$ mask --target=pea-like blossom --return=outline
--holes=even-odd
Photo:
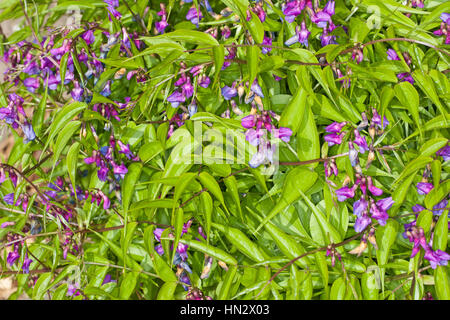
[[[420,182],[416,184],[418,194],[425,195],[429,193],[433,188],[434,187],[432,183],[424,182]]]

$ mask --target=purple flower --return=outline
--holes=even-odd
[[[444,199],[441,201],[433,207],[433,214],[436,215],[441,215],[444,210],[444,208],[446,208],[448,203],[447,199]]]
[[[161,241],[161,236],[165,229],[161,228],[157,228],[153,231],[154,237],[155,235],[155,240],[159,242]]]
[[[116,280],[112,280],[112,278],[110,274],[106,274],[104,279],[102,283],[102,285],[112,282],[117,282]]]
[[[93,30],[89,29],[91,30],[86,31],[82,36],[82,38],[86,41],[87,45],[91,45],[95,40],[95,37],[93,33]]]
[[[259,129],[255,130],[256,129],[250,129],[246,131],[245,136],[246,134],[246,139],[251,145],[258,146],[260,142],[259,138],[263,136],[263,130]]]
[[[441,14],[440,18],[444,23],[449,24],[450,24],[450,13],[445,13],[445,12]]]
[[[180,242],[179,241],[178,246],[176,252],[179,253],[180,256],[183,261],[187,260],[188,256],[187,253],[188,245],[184,244]]]
[[[386,211],[390,209],[394,203],[392,197],[388,197],[388,198],[381,199],[376,202],[376,206],[380,208],[381,210]]]
[[[348,123],[344,121],[345,122],[337,123],[339,122],[334,122],[326,127],[325,130],[326,132],[333,133],[337,133],[341,131],[343,127]]]
[[[118,165],[115,162],[111,161],[111,163],[113,167],[113,171],[115,175],[122,179],[123,179],[125,175],[128,171],[125,165],[124,164]]]
[[[235,85],[234,83],[232,87],[226,86],[224,86],[221,90],[222,96],[223,96],[225,100],[230,100],[234,97],[236,97],[238,93],[237,92],[237,88],[236,90]]]
[[[346,186],[336,190],[336,194],[338,198],[338,201],[342,202],[349,198],[353,198],[355,196],[355,192],[358,186],[356,184],[351,188],[350,188]]]
[[[83,98],[82,98],[84,91],[84,89],[80,87],[78,81],[74,81],[74,88],[71,92],[71,95],[74,100],[81,102],[83,101]]]
[[[369,150],[369,148],[366,140],[365,137],[362,137],[357,129],[354,129],[354,132],[355,138],[353,142],[359,147],[359,152],[364,154],[365,152]]]
[[[262,45],[266,46],[270,46],[268,47],[262,47],[262,53],[265,54],[269,53],[272,49],[272,38],[264,36],[263,40]]]
[[[367,214],[363,214],[363,215],[357,218],[355,222],[354,227],[355,231],[358,233],[366,229],[369,224],[371,223],[371,219]]]
[[[420,182],[416,184],[417,190],[417,192],[422,195],[428,194],[433,188],[434,187],[432,183]]]
[[[292,134],[292,130],[290,128],[284,127],[280,127],[282,128],[276,129],[274,130],[274,134],[276,138],[280,138],[281,140],[285,142],[289,142]]]
[[[191,23],[192,23],[198,27],[199,20],[200,21],[203,17],[203,16],[199,8],[197,12],[197,8],[194,7],[190,8],[186,16],[186,19],[191,21]]]
[[[0,226],[0,228],[7,228],[7,227],[15,225],[15,222],[13,221],[9,221],[2,223]]]
[[[368,206],[368,203],[362,196],[361,199],[354,202],[353,207],[353,212],[356,216],[360,217],[366,210]]]
[[[383,192],[380,188],[375,187],[373,184],[372,178],[370,176],[368,177],[367,178],[368,184],[368,188],[371,193],[376,196],[380,196],[384,193]]]
[[[253,128],[256,124],[256,116],[254,115],[250,115],[243,117],[241,120],[241,124],[244,128],[248,129]]]
[[[97,172],[98,177],[100,181],[106,181],[109,169],[105,166],[102,166]]]
[[[283,13],[285,16],[285,20],[290,23],[292,23],[298,15],[300,15],[305,6],[305,0],[294,0],[289,2],[284,6]]]
[[[382,210],[382,208],[378,207],[377,204],[373,203],[372,204],[370,209],[371,217],[375,219],[379,222],[379,224],[383,226],[385,225],[387,220],[389,217],[386,211]]]
[[[7,262],[11,267],[20,257],[20,255],[17,248],[16,249],[8,254],[7,258]]]
[[[24,133],[25,137],[24,141],[23,139],[24,144],[28,143],[29,141],[33,141],[36,137],[36,135],[31,124],[26,121],[25,122],[22,126],[22,129]]]
[[[342,143],[342,139],[344,135],[345,134],[341,134],[339,135],[335,133],[334,133],[324,136],[324,140],[327,141],[329,146],[332,146],[336,144],[338,145]]]
[[[185,96],[187,99],[191,97],[192,97],[194,89],[192,85],[189,77],[187,77],[185,82],[182,87],[182,92]]]
[[[432,269],[436,269],[438,265],[442,266],[446,266],[448,264],[448,260],[450,260],[450,255],[442,250],[438,250],[434,251],[430,249],[426,251],[424,257],[425,259],[429,260]]]
[[[403,72],[405,73],[401,73],[397,74],[397,78],[401,81],[406,81],[412,83],[410,84],[414,84],[414,80],[412,76],[407,72]]]
[[[6,203],[10,205],[14,205],[14,193],[8,193],[10,194],[6,194],[3,199],[5,202]]]
[[[33,260],[28,258],[28,254],[26,252],[25,257],[22,267],[23,272],[27,274],[29,273],[29,267],[31,263]]]
[[[39,78],[28,78],[24,80],[24,84],[25,86],[30,92],[35,93],[38,88],[39,90],[40,84]]]
[[[326,46],[330,44],[336,44],[335,38],[337,37],[333,35],[330,35],[326,29],[324,29],[324,30],[321,36],[320,35],[321,43],[322,47]]]
[[[163,255],[164,254],[164,250],[161,244],[159,244],[154,247],[154,248],[156,252],[160,255]]]
[[[258,151],[253,155],[251,160],[249,162],[249,166],[253,168],[257,168],[258,167],[262,164],[264,164],[268,162],[272,162],[273,158],[274,146],[272,146],[268,143],[266,142],[264,143],[260,143],[258,149]]]
[[[373,110],[373,114],[372,121],[374,124],[378,125],[379,128],[385,129],[388,124],[389,126],[389,122],[386,117],[387,116],[384,116],[383,121],[383,125],[381,125],[381,117],[378,113],[376,109],[371,109]]]
[[[78,288],[79,285],[76,283],[74,284],[69,284],[68,287],[67,296],[79,296],[81,293]]]
[[[298,25],[296,28],[296,34],[287,40],[285,41],[285,45],[289,46],[293,44],[298,42],[302,44],[307,47],[308,45],[308,38],[311,32],[307,29],[305,21],[302,21],[301,25],[301,29]]]
[[[450,159],[450,146],[448,145],[435,152],[437,156],[442,156],[444,161],[449,161]]]
[[[208,76],[204,75],[203,75],[198,78],[198,85],[204,88],[207,88],[209,86],[210,82],[210,78]]]
[[[400,59],[397,54],[395,50],[393,49],[388,49],[387,52],[387,59],[390,60],[400,60]]]
[[[177,107],[182,103],[186,101],[186,98],[184,94],[178,91],[174,91],[167,99],[171,104],[173,108],[175,108]]]
[[[252,85],[251,88],[251,90],[259,96],[263,98],[264,98],[264,96],[262,90],[257,81],[258,80],[255,80]]]
[[[426,208],[418,204],[414,205],[412,208],[413,212],[420,212],[424,210],[426,210]]]
[[[99,93],[105,97],[108,97],[111,93],[111,80],[108,80],[105,85],[103,89],[103,90]]]

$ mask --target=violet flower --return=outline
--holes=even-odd
[[[325,130],[327,132],[332,133],[336,133],[341,132],[342,128],[348,123],[344,121],[345,122],[337,123],[339,122],[334,122],[326,127]]]
[[[38,88],[39,90],[40,84],[39,78],[26,78],[23,83],[27,89],[28,90],[33,93],[35,93]]]
[[[355,222],[354,227],[354,228],[357,233],[361,232],[366,229],[369,224],[371,223],[371,218],[366,214],[362,214],[359,218],[358,216]]]
[[[450,159],[450,145],[447,145],[436,152],[437,157],[438,156],[442,156],[444,161],[449,161]]]
[[[307,29],[305,21],[302,21],[301,26],[302,27],[297,26],[296,29],[296,34],[287,40],[285,41],[285,45],[289,46],[293,44],[298,42],[302,44],[306,47],[308,47],[308,38],[311,32]]]
[[[429,193],[433,188],[434,187],[432,183],[424,182],[418,182],[416,186],[418,194],[425,195]]]
[[[25,122],[22,126],[23,133],[24,131],[25,138],[23,141],[24,144],[26,144],[31,141],[35,140],[36,136],[36,135],[33,129],[32,125],[25,120]]]
[[[33,261],[33,260],[28,258],[28,254],[26,252],[25,256],[24,263],[23,261],[22,269],[25,274],[28,274],[29,273],[29,269],[30,265]]]
[[[88,46],[92,44],[95,40],[95,37],[93,33],[93,30],[89,29],[81,36],[85,41]]]
[[[350,188],[346,186],[336,190],[336,194],[338,198],[338,201],[342,202],[350,198],[352,198],[355,196],[355,192],[358,186],[356,183],[352,188]]]
[[[283,13],[285,16],[285,20],[290,23],[292,23],[298,15],[300,15],[302,11],[305,7],[305,0],[292,0],[285,4],[283,9]]]
[[[262,44],[263,45],[262,49],[262,53],[265,54],[269,53],[272,49],[272,38],[264,36]]]
[[[400,60],[400,59],[397,54],[395,50],[393,49],[388,49],[387,52],[387,59],[390,60]]]
[[[361,199],[354,202],[353,207],[353,213],[357,216],[359,217],[367,210],[368,206],[368,202],[363,198],[365,197],[361,197]]]
[[[367,151],[369,150],[369,148],[365,137],[361,136],[358,130],[354,128],[354,132],[355,138],[353,142],[359,147],[359,152],[363,154]]]
[[[171,105],[173,108],[177,108],[180,104],[186,101],[186,97],[183,93],[178,91],[174,91],[167,99],[167,101],[171,103]]]
[[[191,8],[190,8],[186,16],[186,19],[192,21],[190,22],[197,26],[197,28],[199,27],[198,23],[203,17],[203,16],[199,7],[198,11],[197,12],[197,8],[195,6]]]
[[[336,145],[340,145],[342,143],[342,139],[344,135],[343,133],[339,135],[340,134],[333,133],[325,136],[324,135],[324,140],[327,142],[330,147],[336,144]]]
[[[232,87],[226,86],[224,86],[221,90],[222,96],[223,96],[225,100],[231,100],[232,98],[237,96],[237,90],[235,87],[235,83],[233,83]]]

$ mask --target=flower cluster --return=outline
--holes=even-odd
[[[190,267],[187,263],[188,255],[187,253],[188,245],[179,242],[175,254],[173,264],[177,266],[177,275],[179,280],[183,286],[186,290],[191,283],[187,273],[193,273]],[[161,228],[156,228],[153,233],[156,241],[161,242],[161,237],[165,229]],[[192,220],[190,220],[183,225],[181,236],[188,232],[192,224]],[[162,255],[165,253],[162,244],[155,245],[156,252],[160,255]],[[169,233],[167,237],[174,238],[173,234]],[[173,251],[173,245],[171,249]]]
[[[23,107],[24,99],[18,95],[13,93],[8,96],[9,102],[7,106],[0,108],[0,120],[2,120],[6,123],[10,125],[14,129],[21,128],[25,136],[24,143],[35,140],[36,135],[30,122],[25,112]]]
[[[359,154],[364,154],[367,150],[369,153],[366,163],[366,168],[368,168],[374,159],[374,142],[375,136],[381,134],[389,123],[385,117],[382,124],[381,117],[373,107],[370,122],[365,112],[362,113],[362,120],[358,126],[349,130],[343,130],[351,124],[344,122],[335,122],[324,129],[328,134],[323,137],[329,146],[339,145],[343,142],[343,138],[348,135],[351,137],[348,142],[349,146],[349,150],[348,155],[351,165],[355,170],[355,183],[350,188],[350,177],[346,178],[343,186],[335,191],[338,201],[342,202],[355,197],[358,189],[361,189],[361,197],[353,205],[353,213],[357,216],[354,227],[356,232],[360,232],[366,229],[373,219],[377,220],[380,225],[385,225],[388,218],[387,210],[391,208],[394,202],[391,197],[375,200],[374,197],[378,197],[383,194],[383,190],[374,185],[372,177],[364,175],[360,165]],[[333,158],[329,161],[324,161],[325,173],[328,183],[333,184],[328,178],[333,174],[338,176],[338,169]],[[369,145],[365,136],[360,134],[366,128],[372,141]],[[358,147],[358,151],[355,147]]]
[[[118,157],[114,157],[114,152],[117,150],[115,137],[111,136],[109,142],[109,146],[104,146],[99,149],[101,150],[93,150],[92,156],[85,158],[84,161],[87,165],[94,163],[99,168],[97,172],[98,178],[102,181],[106,181],[108,177],[108,173],[112,171],[116,180],[123,179],[128,170],[124,163],[118,164],[116,162]],[[122,153],[130,160],[138,162],[139,158],[131,152],[129,144],[125,145],[120,141],[117,142],[118,148],[118,153]]]
[[[414,80],[410,73],[406,72],[401,73],[397,74],[397,78],[401,81],[407,81],[411,83],[412,84],[414,84]],[[387,52],[387,56],[388,60],[400,60],[395,50],[393,49],[388,49]],[[404,52],[403,57],[408,66],[412,65],[412,61],[408,53]]]
[[[440,29],[437,30],[433,32],[436,35],[441,36],[445,36],[445,43],[446,45],[450,44],[450,13],[442,13],[440,17],[441,21],[442,20],[441,24]]]
[[[249,116],[242,117],[241,122],[242,126],[247,129],[245,133],[247,142],[259,148],[257,151],[249,162],[249,167],[256,168],[262,164],[271,163],[273,162],[273,154],[275,150],[275,146],[269,141],[268,132],[275,138],[278,138],[285,142],[289,142],[292,132],[291,128],[282,127],[278,129],[272,124],[272,117],[279,117],[271,111],[266,111],[264,110],[258,113],[257,109],[253,107]]]

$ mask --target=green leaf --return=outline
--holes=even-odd
[[[301,167],[296,167],[288,172],[284,182],[282,194],[279,200],[255,231],[255,234],[259,230],[269,221],[282,210],[284,209],[296,200],[301,196],[301,191],[306,192],[315,182],[317,180],[318,174],[308,169]]]
[[[128,168],[128,172],[125,176],[122,186],[122,206],[124,211],[127,212],[130,205],[134,190],[136,184],[138,180],[141,173],[142,168],[142,164],[137,162],[133,162]]]
[[[434,188],[426,195],[425,200],[425,205],[427,209],[432,210],[435,205],[437,204],[450,194],[450,179],[447,180],[439,184],[439,186]]]
[[[237,266],[234,265],[229,268],[221,284],[221,289],[218,295],[217,300],[228,300],[230,296],[230,289],[236,274],[237,270]]]
[[[258,62],[259,53],[260,49],[256,46],[250,46],[248,47],[247,48],[247,61],[249,72],[249,86],[251,86],[255,80],[257,76],[258,70]]]
[[[427,74],[422,73],[420,70],[415,70],[412,74],[413,78],[417,81],[417,83],[421,89],[427,96],[438,108],[442,115],[444,115],[447,113],[444,107],[441,103],[438,96],[434,83],[430,76]]]
[[[219,185],[212,175],[204,171],[197,176],[197,178],[204,187],[208,189],[208,191],[214,195],[219,201],[223,206],[226,209],[225,205],[223,195]]]
[[[281,115],[279,123],[279,127],[287,127],[291,129],[294,136],[298,131],[304,117],[306,101],[307,99],[307,92],[303,88],[299,88],[296,93],[292,98],[289,103],[284,109]]]
[[[123,278],[121,283],[120,288],[119,298],[122,300],[128,300],[131,295],[135,289],[135,288],[137,284],[137,280],[139,276],[139,272],[130,272],[126,274],[125,274]]]
[[[67,124],[61,131],[58,136],[55,144],[53,150],[53,168],[59,159],[60,154],[67,145],[67,144],[71,138],[72,138],[74,133],[79,129],[81,125],[81,121],[72,121]]]
[[[447,273],[448,267],[446,266],[437,266],[437,267],[434,272],[434,275],[436,292],[438,299],[443,300],[450,300],[450,285]]]
[[[424,167],[429,163],[433,161],[434,160],[430,157],[426,156],[420,156],[408,163],[405,167],[402,172],[392,185],[392,187],[396,186],[402,179],[408,176],[419,169],[423,168]]]
[[[172,282],[167,282],[163,284],[160,290],[158,291],[157,300],[174,300],[174,296],[175,290],[177,286],[177,282],[175,281],[170,281]]]
[[[413,85],[407,81],[404,81],[397,84],[394,88],[396,95],[397,99],[401,102],[403,106],[408,108],[411,113],[416,124],[419,130],[419,133],[422,134],[421,123],[420,125],[419,106],[419,95]]]
[[[32,293],[32,296],[33,300],[42,300],[47,291],[47,288],[50,282],[52,277],[52,273],[45,273],[38,277],[39,278],[34,286]]]
[[[88,104],[81,102],[75,102],[65,106],[59,110],[55,118],[50,126],[48,130],[49,134],[43,150],[44,151],[46,150],[50,142],[51,142],[58,132],[60,132],[73,118],[75,116],[86,108]],[[42,151],[42,156],[44,153]]]
[[[201,252],[205,253],[210,256],[224,262],[228,264],[235,265],[237,264],[237,260],[232,256],[219,248],[208,245],[205,243],[196,240],[192,240],[182,239],[179,241],[190,246],[190,248],[197,250]]]
[[[284,255],[290,259],[294,259],[306,253],[306,251],[301,244],[296,241],[291,237],[285,233],[271,222],[264,223],[265,232],[266,230],[275,242],[277,246]],[[297,260],[295,263],[302,268],[308,268],[311,262],[308,256]],[[248,207],[247,208],[249,211],[260,223],[263,219],[255,213]]]
[[[72,186],[75,193],[75,198],[77,198],[76,189],[76,178],[77,174],[76,173],[78,161],[78,158],[80,150],[81,144],[78,142],[76,142],[72,145],[71,145],[68,151],[66,159],[67,169]]]
[[[427,141],[422,145],[419,152],[421,156],[430,156],[434,155],[437,151],[443,147],[448,143],[448,139],[440,137],[436,138],[434,138]]]
[[[213,222],[212,226],[217,229],[221,231],[232,244],[241,252],[252,260],[257,262],[261,262],[265,260],[263,254],[257,245],[246,236],[243,232],[238,229],[214,223]]]
[[[230,176],[226,178],[225,177],[224,182],[229,192],[230,192],[233,199],[238,209],[240,218],[241,218],[241,221],[244,221],[240,201],[241,203],[241,199],[239,195],[238,190],[237,182],[235,176]]]
[[[301,161],[305,161],[320,158],[320,144],[319,135],[317,130],[317,126],[312,112],[307,101],[305,101],[303,116],[297,135],[297,152],[298,156]],[[317,161],[316,163],[311,164],[308,166],[314,168],[318,165]]]
[[[440,216],[435,226],[433,240],[433,249],[435,250],[439,250],[437,249],[444,251],[447,249],[448,233],[448,214],[444,211]]]
[[[152,39],[162,39],[160,38],[167,39],[165,38],[175,41],[182,41],[190,43],[199,44],[204,44],[212,46],[218,46],[219,44],[215,38],[210,35],[210,34],[198,31],[182,29],[177,30],[154,37]],[[145,39],[145,37],[142,38]]]

